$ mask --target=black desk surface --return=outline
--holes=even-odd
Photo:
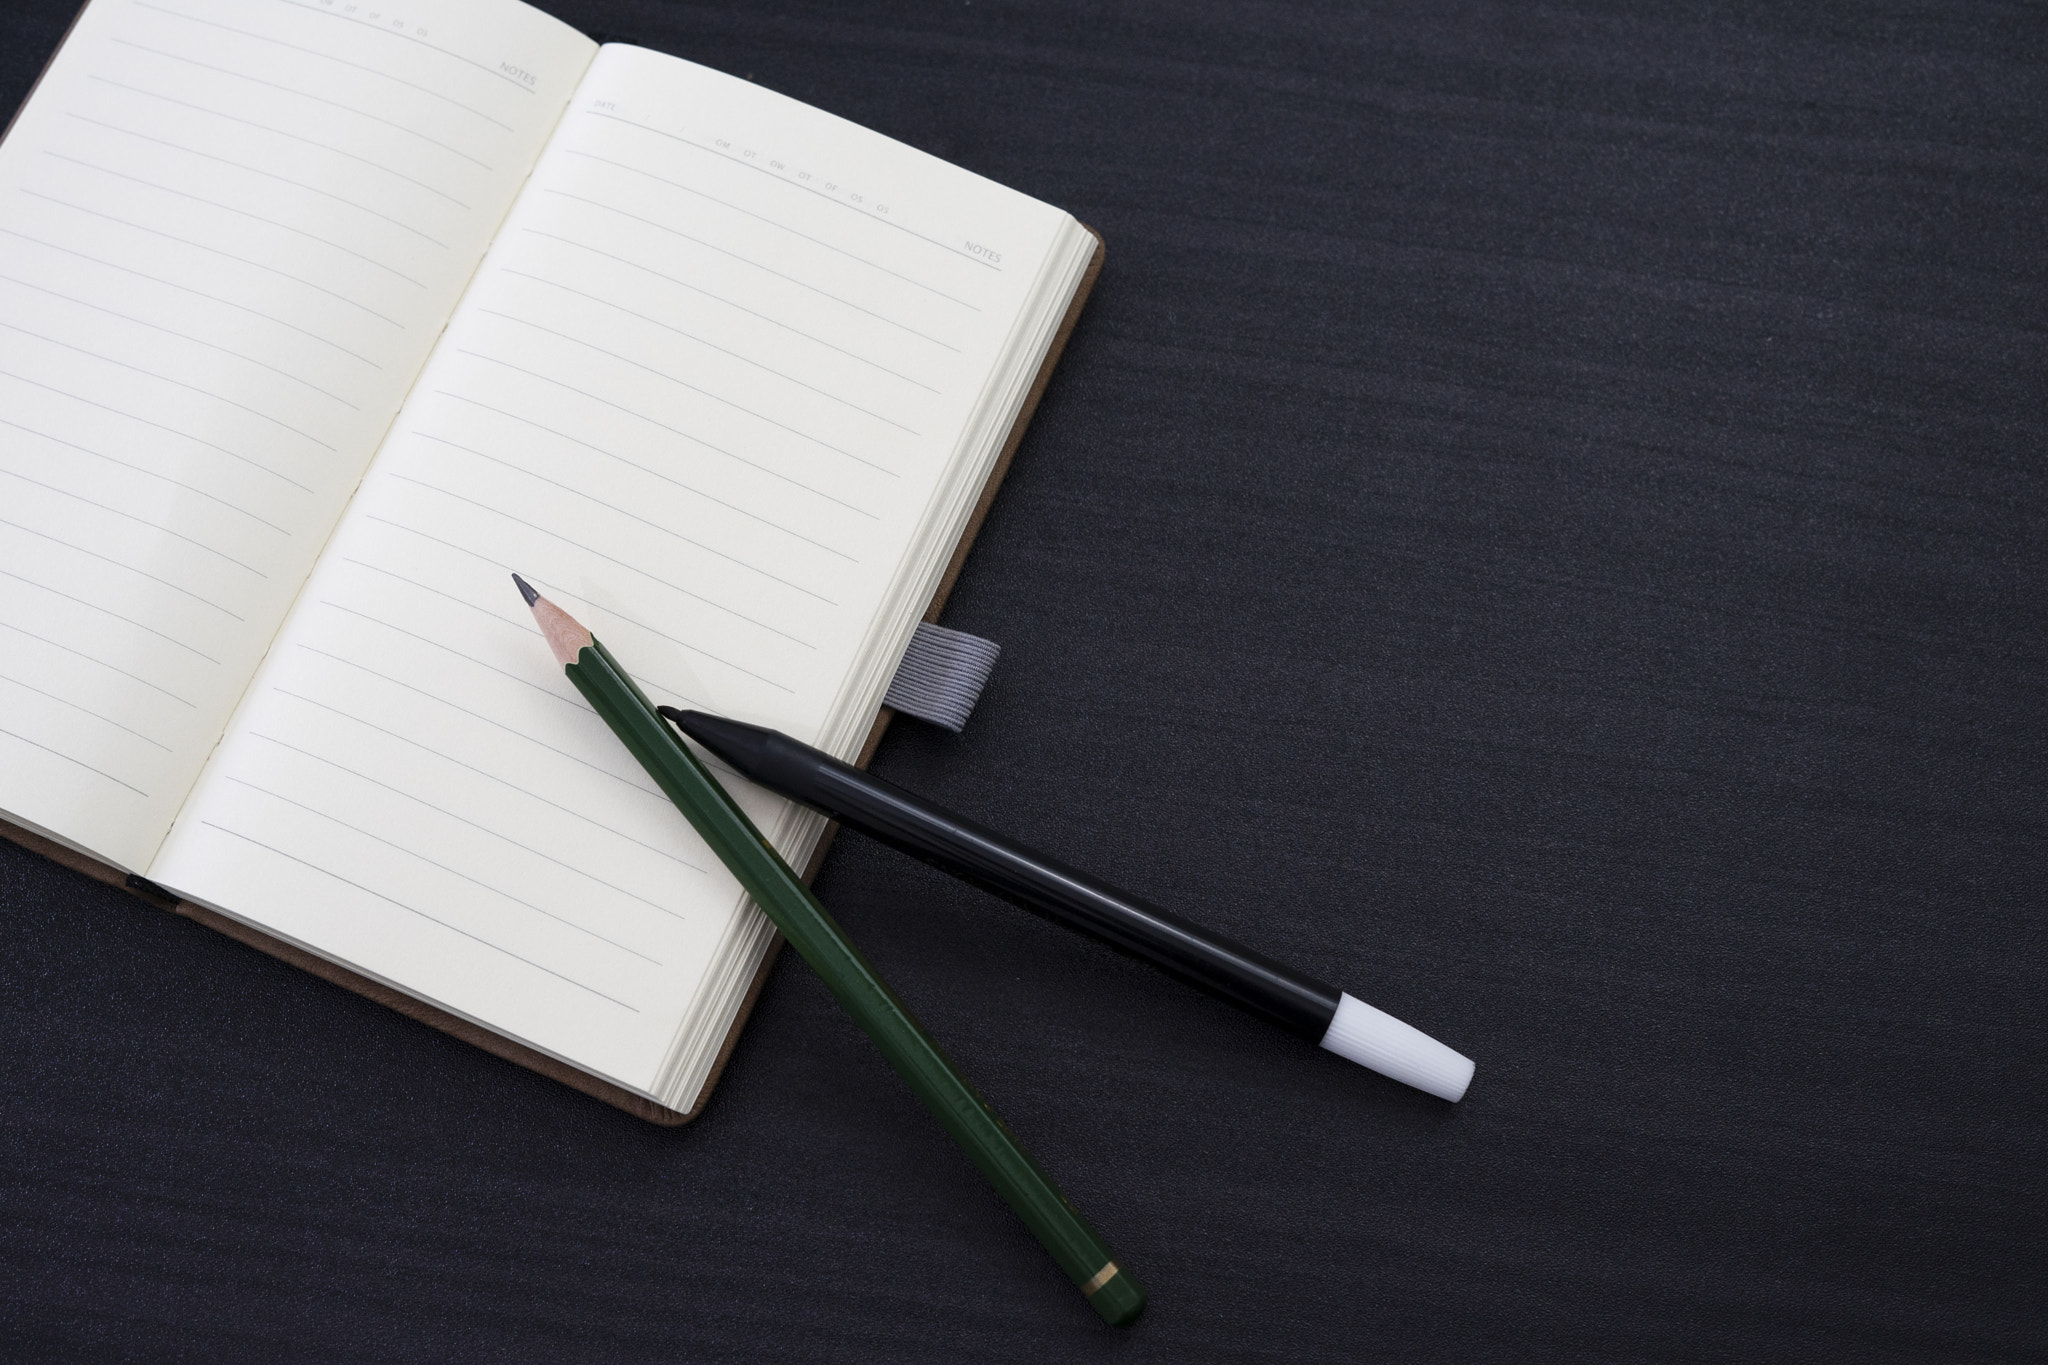
[[[1382,1080],[856,838],[841,839],[819,884],[826,900],[1153,1291],[1149,1318],[1126,1334],[1103,1328],[797,960],[781,961],[707,1115],[683,1130],[654,1129],[35,857],[0,845],[0,1344],[8,1358],[474,1361],[840,1360],[1961,1361],[2039,1358],[2048,1348],[2048,468],[2048,20],[2010,7],[1307,6],[692,5],[575,0],[566,20],[749,76],[1070,209],[1106,235],[1109,264],[946,617],[1006,647],[982,710],[961,738],[901,724],[878,768],[1341,984],[1475,1056],[1471,1097],[1454,1108]],[[5,10],[4,102],[18,102],[69,17],[70,0],[26,0]]]

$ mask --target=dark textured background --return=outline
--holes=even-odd
[[[2048,14],[2015,6],[1236,5],[709,5],[581,0],[555,7],[570,22],[742,73],[1070,209],[1108,238],[1108,265],[946,617],[1006,646],[982,711],[960,739],[904,723],[882,748],[879,769],[1348,987],[1476,1057],[1471,1098],[1454,1108],[1382,1080],[853,837],[839,842],[821,892],[1152,1291],[1150,1316],[1127,1334],[1104,1330],[798,961],[783,959],[705,1117],[676,1132],[649,1127],[7,845],[0,856],[0,1342],[17,1358],[471,1361],[841,1360],[1959,1361],[2041,1359],[2048,1342],[2048,473]],[[17,102],[67,21],[70,0],[9,0],[0,99]]]

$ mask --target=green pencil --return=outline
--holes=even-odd
[[[686,748],[605,647],[583,627],[515,574],[514,580],[566,675],[637,759],[1018,1215],[1103,1319],[1115,1326],[1131,1324],[1144,1309],[1145,1292],[962,1076],[705,766]]]

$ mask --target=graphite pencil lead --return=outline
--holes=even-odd
[[[515,573],[513,578],[534,616],[543,636],[558,664],[565,666],[575,663],[583,649],[593,644],[593,635],[572,617],[549,600],[541,596],[521,577]]]

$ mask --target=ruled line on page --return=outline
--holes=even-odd
[[[523,622],[515,617],[489,608],[458,595],[415,580],[384,566],[351,556],[342,556],[342,562],[348,563],[459,605],[530,637],[540,638],[539,633],[530,620]]]
[[[294,234],[353,257],[387,272],[404,282],[424,290],[424,283],[369,255],[291,225],[230,205],[196,195],[45,148],[45,155],[97,172],[239,216]]]
[[[875,461],[867,459],[801,429],[777,420],[723,395],[574,335],[498,309],[479,307],[476,311],[480,314],[501,318],[585,348],[619,363],[631,366],[665,381],[691,391],[752,418],[787,432],[822,449],[851,460],[894,478],[901,477],[897,472]]]
[[[0,274],[0,281],[37,291],[69,303],[206,348],[269,371],[354,410],[361,410],[358,405],[346,399],[285,370],[198,337],[137,318],[10,275]]]
[[[755,672],[680,638],[667,633],[624,614],[617,609],[553,585],[548,589],[552,597],[637,628],[741,674],[791,695],[797,690],[777,680]],[[635,680],[646,690],[670,693],[694,708],[703,704],[658,678],[651,679],[636,674]]]
[[[641,903],[658,912],[678,920],[687,919],[681,913],[544,852],[487,825],[470,820],[403,788],[383,782],[334,760],[261,732],[250,731],[251,738],[272,744],[422,806],[441,815],[559,867],[591,883]]]
[[[299,52],[387,79],[433,97],[495,125],[507,132],[514,131],[513,127],[438,90],[409,80],[377,67],[349,60],[324,51],[186,13],[142,0],[129,0],[136,6]]]
[[[371,832],[314,807],[259,786],[243,778],[228,775],[226,781],[295,807],[434,868],[447,873],[513,904],[520,906],[655,966],[663,965],[658,960],[586,926],[565,918],[397,842]]]
[[[149,680],[96,657],[76,648],[48,638],[4,619],[0,619],[0,628],[6,629],[97,665],[165,696],[189,708],[194,708],[194,703]]]
[[[461,929],[426,912],[317,864],[283,851],[215,821],[201,820],[202,825],[244,841],[419,917],[554,978],[635,1013],[640,1013],[637,1007],[533,961],[477,935]]]
[[[576,694],[556,691],[516,674],[484,662],[439,640],[407,630],[372,614],[329,599],[322,599],[322,605],[350,614],[455,655],[459,658],[531,688],[580,712],[585,708],[585,702]],[[529,622],[501,616],[489,609],[408,578],[389,569],[346,555],[344,561],[392,578],[411,587],[443,597],[511,628],[523,635],[538,639],[538,633]],[[491,565],[494,570],[508,573],[498,561],[463,547],[384,518],[366,514],[366,519],[412,534]],[[611,611],[613,617],[743,673],[786,691],[791,690],[773,680],[753,674],[706,651]],[[699,702],[663,679],[649,676],[638,679],[645,688],[696,706]],[[302,644],[298,647],[320,654],[328,653],[313,646]],[[351,662],[338,656],[327,655],[341,662]],[[574,598],[575,594],[565,594],[558,591],[558,595]],[[363,667],[352,663],[351,667]],[[565,757],[576,757],[565,753]]]
[[[18,192],[82,213],[231,260],[248,267],[273,274],[340,301],[396,328],[404,330],[403,324],[346,295],[278,269],[201,242],[197,242],[126,220],[107,213],[77,205],[21,186]]]
[[[184,542],[218,557],[232,565],[264,579],[269,578],[268,574],[198,539],[86,496],[31,478],[1,464],[0,473],[55,494],[74,500]]]
[[[584,448],[677,487],[853,564],[860,563],[858,558],[759,514],[715,496],[649,466],[640,464],[609,450],[519,415],[447,389],[435,389],[435,394],[482,409]]]
[[[69,699],[35,686],[11,675],[0,671],[0,679],[51,700],[130,735],[168,754],[173,752],[170,746],[165,745],[145,734],[110,718],[88,709]]]
[[[341,14],[329,9],[295,0],[276,0],[295,8],[358,24],[372,31],[410,42],[471,66],[492,76],[505,81],[524,94],[532,95],[535,91],[504,72],[456,52],[413,35]]]
[[[100,553],[74,544],[47,533],[1,517],[0,524],[125,570],[192,599],[239,622],[244,619],[231,610],[171,581]]]
[[[470,211],[470,205],[427,182],[353,152],[297,134],[290,133],[271,125],[233,115],[93,73],[89,78],[110,86],[245,126],[353,160],[413,185],[449,202],[466,211]]]
[[[426,698],[438,705],[475,719],[540,748],[544,749],[625,786],[661,804],[666,804],[667,798],[650,784],[616,772],[586,758],[545,742],[519,729],[455,702],[441,695],[381,672],[359,662],[299,641],[296,647]],[[473,663],[480,663],[471,656],[459,655]]]
[[[618,565],[657,584],[806,649],[815,650],[817,645],[743,613],[737,609],[672,582],[643,567],[564,536],[558,532],[490,505],[408,475],[393,472],[387,473],[386,477],[427,489],[539,533],[561,544]]]
[[[751,266],[767,274],[775,276],[828,300],[892,326],[910,335],[959,355],[960,348],[908,325],[740,254],[668,225],[604,202],[557,188],[543,187],[544,192],[587,204],[633,220]]]
[[[626,615],[613,606],[598,602],[557,585],[549,584],[548,596],[579,607],[610,626],[622,624],[669,642],[687,651],[791,695],[796,691],[783,683],[748,669],[688,641]],[[692,708],[701,707],[704,703],[658,675],[635,673],[634,681],[652,696],[680,701]]]
[[[571,484],[542,475],[526,467],[434,434],[415,430],[415,436],[488,461],[578,497],[607,511],[645,526],[661,535],[677,540],[829,606],[840,605],[829,597],[685,535],[668,526],[628,511]]]
[[[560,588],[552,588],[554,595],[675,645],[789,694],[794,690],[782,683],[744,668],[694,644]],[[536,640],[540,637],[530,618],[508,617],[466,599],[411,579],[383,566],[345,555],[342,560],[460,605]],[[509,572],[499,560],[457,544],[373,514],[366,514],[366,518],[485,563],[498,573]],[[636,679],[645,689],[698,708],[703,703],[682,689],[655,675],[636,675]],[[582,702],[564,695],[559,699],[580,709]]]
[[[0,569],[0,575],[10,578],[99,613],[136,629],[143,631],[191,653],[208,663],[219,667],[221,661],[187,643],[152,627],[115,612],[99,604],[52,587],[41,582],[5,569]]]
[[[98,768],[86,763],[72,755],[12,730],[0,726],[0,732],[20,742],[64,760],[134,793],[145,800],[149,798],[149,793]]]
[[[796,690],[782,682],[750,670],[688,641],[621,613],[615,608],[592,602],[557,586],[550,589],[552,595],[624,623],[792,696]],[[372,513],[364,513],[364,518],[473,558],[500,572],[509,572],[500,560],[418,529]],[[661,678],[637,678],[647,690],[664,692],[696,708],[703,703]],[[431,592],[439,591],[364,561],[347,558],[349,562],[383,573]],[[492,615],[486,608],[474,607],[479,611]]]
[[[72,111],[66,111],[67,117],[112,131],[270,179],[304,191],[320,195],[370,216],[375,217],[409,232],[445,250],[446,243],[397,218],[353,201],[325,189],[283,176],[271,171],[143,133]]]
[[[920,232],[892,219],[868,212],[811,186],[785,178],[766,167],[671,132],[603,111],[587,110],[588,116],[608,119],[673,140],[736,165],[762,174],[779,184],[812,194],[868,221],[888,226],[1000,274],[1003,267]]]
[[[533,641],[541,639],[530,618],[506,617],[491,609],[397,573],[391,569],[349,556],[342,556],[343,561],[452,602],[508,627]],[[684,641],[612,610],[598,606],[556,588],[556,595],[606,614],[611,619],[670,642],[786,692],[792,690],[778,682],[741,668]],[[636,681],[646,690],[682,701],[692,707],[700,707],[703,702],[655,675],[636,675]],[[490,564],[495,571],[506,572],[499,562],[465,548],[382,518],[370,517],[381,523]],[[581,708],[582,703],[563,696],[564,701]]]
[[[562,388],[590,400],[662,429],[827,501],[872,520],[879,520],[877,515],[778,471],[718,446],[694,434],[669,425],[652,417],[553,377],[471,349],[457,347],[456,351]]]
[[[281,687],[271,689],[274,693],[329,712],[390,738],[420,752],[485,778],[527,798],[539,802],[618,838],[699,873],[706,872],[705,868],[691,861],[620,831],[572,807],[551,800],[527,789],[518,783],[489,772],[333,705]]]
[[[0,233],[4,233],[52,250],[63,252],[93,264],[118,271],[241,311],[309,338],[378,370],[384,368],[374,361],[313,332],[240,303],[214,295],[122,265],[36,238],[0,224]]]
[[[794,325],[748,307],[693,283],[662,272],[644,264],[573,239],[528,226],[520,229],[526,233],[545,238],[600,256],[696,293],[763,321],[825,348],[936,395],[942,395],[942,390],[882,365],[878,362],[813,335]]]
[[[280,534],[290,535],[286,529],[203,489],[141,466],[126,462],[76,443],[1,417],[0,425],[4,425],[157,480],[192,493],[248,518]]]
[[[248,457],[200,437],[136,415],[7,370],[0,370],[0,376],[37,387],[81,403],[178,436],[214,450],[312,495],[313,489]]]
[[[200,61],[194,58],[152,47],[114,36],[111,41],[149,54],[231,76],[292,95],[327,105],[408,134],[489,171],[493,169],[488,163],[448,143],[443,142],[407,125],[302,89],[262,79],[245,72]]]
[[[319,605],[348,614],[454,656],[459,659],[489,671],[572,707],[580,708],[583,704],[580,699],[534,682],[530,679],[484,662],[443,642],[404,628],[365,611],[330,599],[322,599]]]
[[[658,175],[641,167],[580,149],[565,148],[566,154],[584,157],[623,169],[697,196],[777,228],[896,278],[975,312],[983,311],[979,306],[950,294],[928,283],[897,271],[826,240],[811,235],[780,221],[693,186]]]
[[[441,598],[483,616],[492,621],[505,626],[533,640],[539,640],[539,633],[529,618],[509,617],[465,598],[425,584],[383,566],[350,556],[342,556],[342,561],[392,579],[397,582]],[[371,517],[383,524],[421,537],[443,547],[463,553],[490,564],[495,569],[502,571],[502,566],[495,561],[449,542],[430,536],[386,519]],[[652,677],[639,679],[649,690],[677,697],[694,707],[702,703],[670,685]],[[694,648],[686,643],[623,617],[616,618],[686,648]],[[561,700],[572,705],[581,705],[564,695]],[[762,677],[761,681],[780,687],[780,685]],[[312,646],[300,646],[321,653]]]
[[[225,405],[239,409],[332,452],[336,449],[333,445],[253,407],[200,387],[88,349],[78,345],[56,339],[0,319],[0,326],[42,342],[78,353],[94,360],[128,370],[159,382],[179,387]]]
[[[507,266],[499,266],[500,273],[527,279],[583,298],[686,338],[731,357],[772,376],[803,388],[859,413],[918,437],[920,433],[906,425],[750,357],[694,333],[626,307],[614,301],[536,274]]]

